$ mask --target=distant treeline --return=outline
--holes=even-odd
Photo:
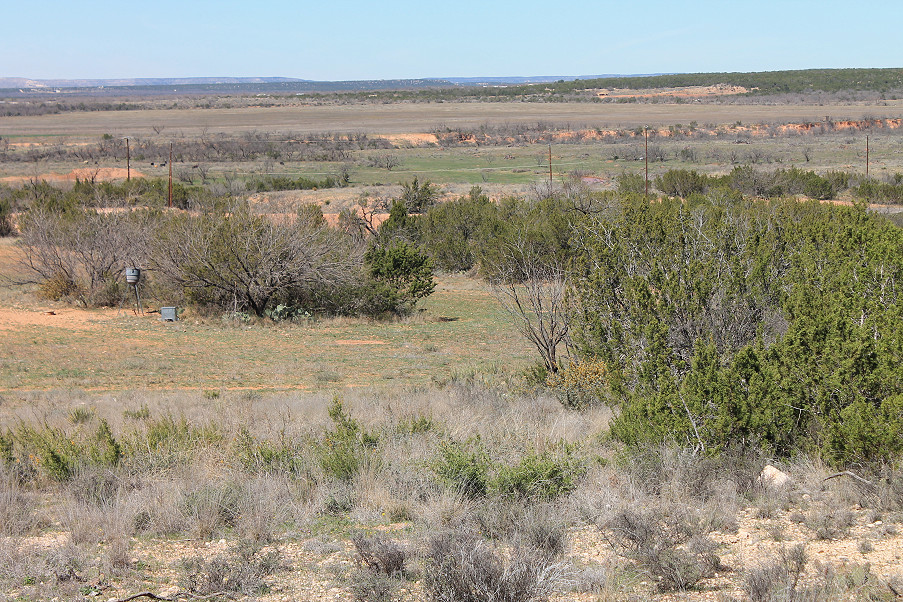
[[[66,102],[56,101],[48,102],[40,101],[5,103],[0,104],[0,116],[35,116],[49,114],[57,114],[67,112],[119,111],[137,110],[147,108],[143,104],[131,102],[102,102],[80,100],[76,102]]]
[[[761,198],[775,198],[802,195],[812,199],[823,200],[836,199],[840,192],[849,191],[853,198],[874,203],[903,204],[903,174],[898,173],[881,180],[842,171],[830,171],[822,175],[795,167],[775,169],[771,171],[757,170],[748,165],[736,167],[727,175],[712,175],[700,174],[694,170],[672,169],[655,178],[653,183],[656,189],[671,197],[688,198],[694,195],[710,193],[720,188],[730,189],[750,197]],[[642,192],[643,183],[640,175],[621,175],[619,179],[619,187],[634,192]]]
[[[850,90],[886,92],[903,88],[903,69],[812,69],[804,70],[739,73],[704,73],[663,75],[647,77],[625,77],[567,81],[560,81],[546,86],[556,93],[561,93],[590,88],[609,88],[652,89],[693,86],[713,86],[719,84],[739,86],[749,89],[755,94],[773,94],[793,92],[821,91],[832,92]]]
[[[723,72],[593,78],[531,84],[455,85],[445,80],[380,80],[345,82],[286,82],[243,84],[202,84],[171,86],[128,86],[70,89],[64,94],[71,98],[62,100],[52,93],[0,89],[0,98],[20,98],[24,100],[0,105],[0,116],[28,115],[74,111],[125,110],[140,108],[176,108],[176,104],[135,104],[135,99],[179,99],[179,109],[187,105],[210,108],[217,97],[229,97],[240,105],[243,97],[254,99],[255,105],[273,105],[272,100],[334,103],[358,102],[527,101],[554,102],[587,101],[625,102],[629,99],[601,99],[585,91],[601,89],[647,89],[656,90],[681,87],[726,85],[743,87],[749,90],[744,97],[775,96],[785,94],[841,93],[846,92],[892,94],[903,90],[903,68],[819,69],[737,73]],[[130,98],[131,102],[112,102],[98,100],[112,95]]]
[[[695,86],[714,86],[720,84],[747,88],[749,97],[794,93],[826,92],[831,93],[849,91],[887,93],[903,90],[903,69],[811,69],[804,70],[739,73],[702,73],[647,76],[615,77],[566,81],[562,80],[551,83],[483,87],[475,86],[435,89],[399,91],[382,91],[344,95],[377,101],[400,100],[526,100],[540,98],[548,100],[577,100],[580,93],[586,90],[605,89],[660,89]]]

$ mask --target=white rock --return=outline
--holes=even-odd
[[[769,464],[764,467],[758,479],[759,483],[764,486],[777,489],[787,486],[791,482],[791,477],[786,473]]]

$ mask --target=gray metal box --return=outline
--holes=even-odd
[[[164,321],[176,321],[178,320],[176,307],[160,307],[160,319]]]

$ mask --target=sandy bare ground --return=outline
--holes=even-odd
[[[711,86],[691,86],[660,89],[637,90],[625,89],[601,89],[596,92],[598,98],[638,98],[673,97],[690,99],[717,96],[725,96],[743,94],[749,92],[747,88],[722,84]]]
[[[89,330],[100,328],[101,323],[124,316],[125,310],[106,309],[100,310],[85,310],[73,308],[52,308],[48,306],[34,306],[30,308],[0,307],[0,332],[15,330],[31,327],[47,328],[51,327],[69,330]]]
[[[115,168],[103,167],[101,168],[79,168],[65,174],[51,173],[46,173],[33,176],[12,176],[0,178],[0,183],[9,184],[21,184],[35,180],[58,184],[75,182],[76,180],[89,181],[103,181],[124,180],[128,177],[143,178],[144,174],[136,170],[131,170],[130,175],[128,170],[124,168]]]

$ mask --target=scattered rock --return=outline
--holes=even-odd
[[[764,467],[758,479],[759,484],[765,487],[775,489],[779,489],[788,485],[792,480],[790,476],[786,473],[769,464]]]

